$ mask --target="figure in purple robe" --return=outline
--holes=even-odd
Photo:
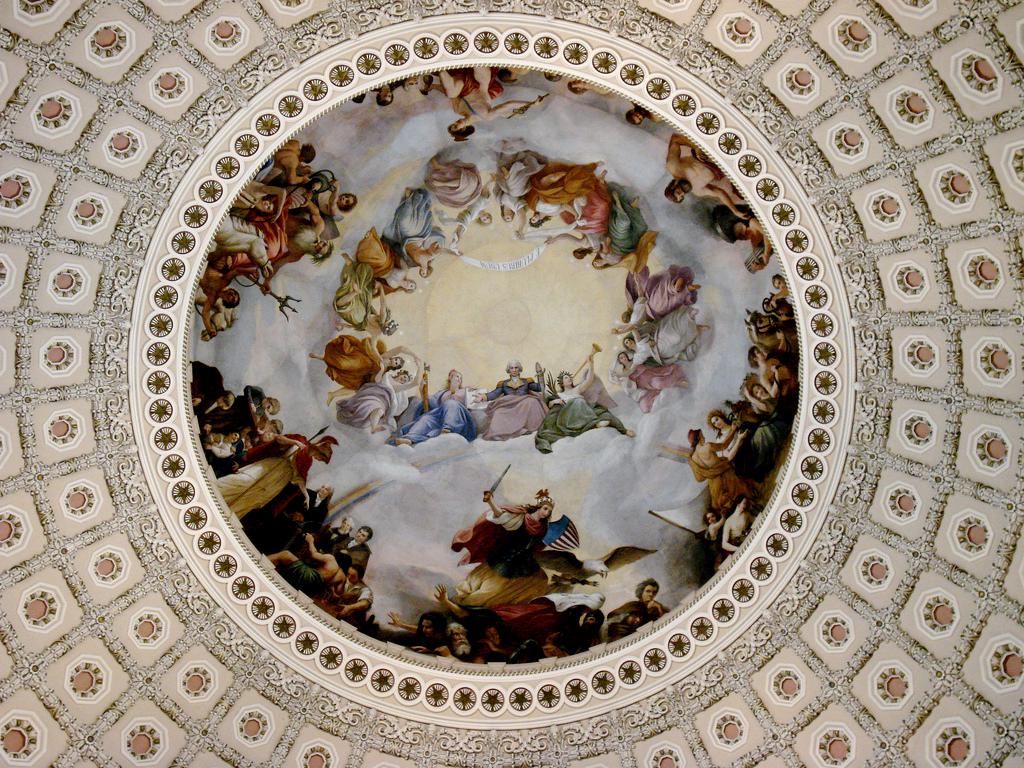
[[[643,297],[647,298],[646,317],[650,320],[657,320],[669,314],[677,308],[696,304],[699,286],[694,283],[695,274],[689,266],[672,265],[653,276],[646,265],[639,273],[629,273],[626,278],[625,287],[627,305],[630,312],[638,298]]]
[[[430,161],[424,180],[424,186],[443,205],[458,209],[465,208],[478,199],[484,191],[484,185],[477,167],[473,164],[457,160],[444,161],[435,156]]]
[[[543,396],[543,388],[540,382],[544,370],[537,366],[537,380],[521,376],[522,364],[517,360],[511,360],[506,368],[509,378],[498,382],[494,388],[484,396],[488,403],[486,410],[488,424],[481,436],[486,441],[504,441],[520,436],[536,432],[547,413],[548,409]]]

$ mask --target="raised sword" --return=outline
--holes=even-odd
[[[511,467],[511,464],[509,464],[489,489],[489,493],[493,494],[500,484],[507,473]]]

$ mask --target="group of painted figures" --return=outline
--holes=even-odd
[[[279,401],[252,385],[245,386],[241,395],[226,389],[220,370],[197,361],[192,362],[191,398],[206,458],[215,476],[217,488],[254,546],[271,560],[288,583],[316,599],[320,606],[333,615],[356,623],[367,622],[372,593],[363,581],[371,552],[367,543],[374,535],[369,525],[353,529],[349,519],[329,520],[339,505],[333,501],[333,489],[326,485],[313,489],[306,486],[314,462],[329,464],[337,439],[322,432],[312,438],[285,432],[281,421],[272,417],[279,413]]]
[[[203,446],[221,492],[253,545],[270,560],[284,580],[313,599],[322,610],[357,627],[366,634],[400,643],[420,653],[452,657],[470,663],[504,661],[517,664],[579,653],[599,643],[621,639],[669,611],[657,599],[659,583],[650,577],[637,584],[634,599],[605,614],[602,610],[604,596],[599,592],[575,593],[575,586],[597,586],[596,577],[646,557],[655,550],[621,545],[599,559],[580,559],[574,552],[580,545],[580,535],[568,516],[554,517],[555,502],[547,490],[540,490],[531,504],[496,505],[492,489],[484,492],[485,511],[472,526],[455,534],[450,546],[472,570],[453,589],[439,583],[430,597],[438,604],[411,624],[392,611],[383,626],[372,612],[374,594],[367,581],[374,533],[370,525],[356,525],[347,517],[336,518],[346,499],[335,501],[332,486],[306,487],[313,461],[330,463],[335,438],[282,433],[280,421],[271,418],[278,410],[277,400],[248,385],[240,396],[226,390],[218,369],[193,362],[192,403],[203,437]]]
[[[535,433],[538,450],[547,452],[557,439],[604,427],[632,433],[610,410],[615,404],[593,367],[593,356],[579,371],[530,380],[517,361],[509,361],[505,378],[487,394],[487,410],[473,409],[460,371],[450,370],[444,387],[431,395],[424,392],[429,365],[403,346],[389,349],[384,339],[398,329],[387,303],[390,294],[416,291],[418,281],[430,278],[437,258],[462,256],[459,242],[469,225],[490,225],[492,199],[519,239],[572,240],[576,259],[591,257],[594,268],[625,267],[627,310],[619,327],[623,345],[607,375],[648,413],[661,391],[687,384],[681,364],[695,358],[704,326],[696,321],[697,288],[691,268],[677,265],[652,275],[647,261],[659,234],[649,227],[634,192],[606,178],[600,163],[577,164],[552,160],[531,149],[505,142],[495,159],[496,169],[488,184],[475,165],[442,154],[430,160],[421,184],[407,189],[388,224],[365,232],[351,256],[345,252],[333,304],[340,333],[313,357],[324,361],[326,374],[338,385],[327,402],[346,396],[336,409],[339,422],[374,432],[388,431],[391,443],[414,445],[441,434],[456,433],[468,439],[502,440]],[[294,139],[287,141],[237,199],[216,234],[195,301],[203,322],[201,337],[206,341],[233,325],[242,298],[238,287],[254,286],[276,299],[285,317],[299,299],[275,292],[274,278],[283,267],[307,256],[321,264],[334,252],[341,217],[357,204],[355,194],[340,191],[338,179],[330,169],[313,170],[316,148]],[[713,226],[726,240],[749,239],[752,251],[745,264],[752,272],[764,267],[770,255],[770,245],[740,194],[715,164],[679,134],[671,137],[665,166],[672,178],[664,193],[677,204],[690,194],[713,202]],[[467,140],[481,120],[522,115],[545,97],[529,101],[502,99],[506,86],[519,78],[520,72],[490,67],[445,71],[379,89],[376,100],[381,107],[392,103],[395,89],[443,92],[459,117],[448,129],[454,140]],[[634,104],[625,118],[635,124],[654,117]],[[597,89],[580,81],[567,82],[568,94]]]
[[[666,160],[666,168],[672,179],[665,190],[666,198],[680,204],[688,194],[707,200],[714,205],[711,215],[713,228],[728,242],[748,241],[752,249],[745,266],[752,272],[766,267],[771,255],[771,245],[749,207],[731,182],[712,160],[682,135],[676,134],[671,139]],[[549,94],[543,94],[532,100],[504,98],[506,87],[534,73],[514,68],[476,67],[446,70],[383,86],[375,90],[377,106],[387,106],[393,102],[396,91],[417,89],[424,96],[437,91],[447,98],[457,119],[448,126],[448,132],[455,141],[466,141],[475,133],[477,124],[501,117],[524,116],[531,107],[543,101]],[[566,79],[566,94],[579,96],[590,91],[608,95],[607,89],[583,80]],[[627,124],[638,125],[658,119],[650,111],[635,103],[623,114]],[[563,80],[563,76],[545,72],[542,77],[551,83]],[[512,213],[517,213],[521,207],[511,206]],[[541,217],[548,214],[534,210]]]
[[[746,325],[752,345],[746,359],[751,370],[743,379],[737,401],[728,400],[707,414],[706,428],[694,428],[689,431],[689,445],[681,449],[697,481],[707,483],[708,503],[704,515],[704,541],[715,570],[743,543],[773,485],[772,479],[788,441],[798,407],[798,340],[795,318],[784,278],[777,274],[772,277],[774,290],[764,301],[760,310],[748,311]]]
[[[574,586],[598,584],[590,579],[651,555],[654,550],[630,546],[618,547],[599,559],[583,560],[573,553],[580,545],[579,531],[566,515],[553,519],[555,501],[545,489],[530,504],[497,506],[492,490],[484,493],[485,513],[470,527],[455,534],[450,549],[463,555],[458,564],[475,566],[453,590],[439,584],[432,595],[439,605],[410,625],[392,611],[383,627],[372,613],[373,592],[367,581],[374,532],[369,525],[355,526],[348,517],[336,518],[346,499],[335,501],[332,486],[307,487],[313,462],[330,463],[337,440],[331,436],[287,434],[276,418],[280,403],[255,386],[246,386],[241,395],[227,390],[218,369],[195,361],[192,368],[192,401],[205,452],[220,492],[255,548],[267,557],[284,579],[335,618],[344,619],[365,633],[402,643],[422,653],[452,656],[468,662],[506,661],[523,662],[580,652],[598,643],[622,638],[668,611],[656,599],[660,585],[650,578],[638,584],[635,599],[604,615],[602,593],[573,593]]]
[[[370,552],[365,543],[373,534],[366,525],[351,535],[352,524],[344,517],[338,530],[322,525],[318,534],[307,530],[323,518],[318,512],[311,523],[294,523],[294,535],[303,539],[306,547],[269,556],[285,578],[314,598],[315,602],[337,618],[343,618],[371,636],[402,644],[419,653],[453,658],[470,663],[504,662],[524,663],[582,652],[597,644],[622,639],[669,610],[656,600],[660,587],[655,579],[645,579],[637,585],[634,599],[605,614],[602,608],[605,598],[600,592],[574,593],[573,586],[598,584],[587,577],[603,575],[655,552],[632,546],[617,547],[599,560],[581,560],[571,551],[579,547],[579,533],[566,515],[554,519],[555,504],[547,490],[540,490],[531,504],[496,505],[492,490],[484,491],[485,512],[471,526],[454,534],[451,551],[462,554],[459,564],[474,566],[467,576],[457,585],[437,584],[430,596],[436,605],[411,622],[392,610],[383,625],[370,612],[374,596],[364,580]],[[321,490],[328,506],[330,490]]]
[[[203,324],[201,338],[206,341],[231,327],[236,319],[241,301],[240,288],[258,287],[262,293],[276,299],[283,314],[295,310],[293,297],[275,293],[273,280],[283,267],[309,256],[316,264],[326,261],[334,251],[334,239],[339,236],[338,221],[358,204],[356,196],[350,192],[341,192],[336,174],[326,169],[313,170],[310,164],[316,157],[315,147],[292,139],[287,141],[233,202],[229,215],[216,230],[195,298],[195,303]]]
[[[496,506],[491,490],[485,493],[486,511],[473,526],[454,535],[451,550],[464,553],[459,564],[475,566],[450,597],[446,586],[439,586],[433,595],[442,611],[427,612],[413,628],[392,612],[387,627],[381,627],[372,613],[373,591],[366,581],[374,530],[368,525],[354,526],[349,517],[336,518],[346,499],[334,501],[334,489],[326,484],[312,489],[307,484],[314,462],[330,463],[337,440],[330,436],[283,433],[278,401],[253,385],[245,386],[241,395],[227,389],[219,369],[193,361],[191,395],[205,453],[220,492],[255,548],[268,558],[287,582],[312,598],[326,613],[357,626],[364,633],[402,642],[423,653],[455,656],[466,661],[532,661],[544,656],[573,654],[603,640],[621,638],[666,612],[655,600],[659,585],[649,578],[637,588],[638,599],[610,612],[606,625],[601,593],[577,594],[570,592],[575,585],[597,585],[589,577],[603,574],[654,553],[636,546],[617,547],[599,560],[582,560],[572,553],[581,543],[574,523],[565,515],[553,520],[554,500],[544,489],[531,504]]]
[[[466,439],[505,440],[533,433],[538,450],[549,453],[555,441],[597,428],[612,428],[630,436],[632,432],[610,411],[616,404],[593,367],[595,348],[578,370],[545,377],[545,368],[535,364],[536,379],[525,377],[519,360],[508,361],[505,377],[488,392],[475,395],[486,409],[474,409],[473,390],[466,386],[461,370],[450,370],[443,388],[430,394],[425,380],[430,366],[406,346],[389,348],[383,338],[396,330],[385,297],[394,292],[415,290],[417,278],[427,279],[439,254],[460,255],[459,240],[469,224],[490,225],[492,216],[484,207],[494,198],[503,219],[515,226],[515,237],[541,239],[547,244],[566,238],[582,244],[572,252],[580,259],[592,254],[595,268],[624,267],[626,311],[614,329],[623,339],[608,376],[648,413],[662,390],[687,385],[682,363],[694,360],[707,326],[697,322],[698,286],[692,268],[675,264],[653,275],[648,260],[659,234],[649,227],[631,191],[608,180],[599,163],[577,164],[553,161],[530,149],[511,149],[497,155],[492,187],[487,185],[476,165],[456,159],[431,158],[421,186],[407,189],[395,213],[379,235],[374,227],[360,240],[353,258],[346,257],[334,303],[340,333],[312,358],[324,361],[326,374],[339,386],[329,395],[328,403],[344,395],[335,410],[340,423],[374,432],[387,432],[393,444],[414,445],[442,434],[458,434]],[[450,240],[442,229],[441,223],[455,224]]]
[[[274,279],[284,266],[307,257],[321,264],[333,254],[342,216],[358,204],[355,194],[341,190],[336,173],[327,169],[313,169],[317,148],[295,139],[286,141],[238,197],[214,236],[195,302],[203,323],[202,338],[208,340],[231,327],[238,313],[243,289],[255,287],[277,300],[282,312],[297,311],[293,297],[274,292]],[[364,238],[348,271],[343,271],[339,314],[356,329],[374,320],[386,334],[389,327],[384,297],[395,290],[416,290],[409,268],[428,278],[433,259],[444,252],[458,253],[458,237],[471,222],[488,223],[491,215],[483,210],[487,194],[482,186],[474,189],[458,164],[432,165],[423,186],[410,191],[409,201],[403,200],[392,229]],[[532,150],[503,152],[493,184],[504,219],[515,224],[520,235],[527,221],[535,230],[556,216],[565,226],[561,234],[579,241],[578,259],[592,254],[597,268],[616,264],[636,251],[642,260],[657,234],[649,231],[637,203],[624,188],[595,174],[596,164],[572,167],[548,161]],[[714,162],[682,135],[674,134],[670,141],[665,167],[672,179],[664,191],[668,199],[679,204],[689,195],[711,202],[711,227],[728,242],[748,241],[752,249],[745,265],[752,272],[766,267],[772,251],[761,227],[738,191]],[[481,121],[522,116],[549,94],[530,100],[502,99],[506,86],[517,81],[524,72],[490,66],[442,71],[377,89],[376,102],[383,107],[393,102],[395,91],[442,92],[459,118],[448,127],[454,140],[467,141]],[[446,244],[430,213],[429,194],[446,205],[460,209],[452,242]],[[634,104],[625,116],[632,125],[655,119],[647,110]],[[600,88],[570,79],[565,92],[577,95]],[[550,228],[533,234],[545,239],[555,236]],[[546,80],[560,80],[559,76],[545,75]]]
[[[669,611],[657,598],[660,585],[651,578],[638,583],[634,599],[605,614],[603,594],[597,591],[577,592],[576,587],[596,587],[600,581],[590,579],[645,558],[655,550],[621,545],[597,560],[579,558],[580,534],[568,516],[555,517],[555,501],[545,489],[529,504],[496,505],[493,490],[484,492],[485,511],[472,526],[455,534],[450,547],[471,570],[457,586],[438,585],[431,596],[438,605],[411,623],[392,611],[384,625],[372,614],[373,592],[367,581],[373,531],[368,525],[354,526],[349,518],[334,519],[346,500],[334,501],[331,486],[306,487],[313,462],[330,463],[335,438],[282,433],[278,401],[255,386],[246,386],[240,396],[226,389],[219,370],[195,361],[192,379],[192,400],[204,447],[221,493],[255,547],[267,556],[285,580],[311,597],[323,610],[371,635],[403,644],[418,652],[480,663],[496,661],[519,663],[581,652],[599,643],[621,639]],[[759,310],[748,315],[750,373],[743,379],[738,399],[708,413],[707,428],[690,430],[690,445],[682,450],[697,481],[707,483],[708,499],[703,537],[715,569],[739,547],[754,522],[788,438],[797,406],[797,335],[785,282],[778,274],[772,279],[775,289]]]
[[[469,226],[490,226],[494,209],[521,240],[574,242],[573,256],[599,269],[622,268],[626,309],[613,329],[621,341],[606,377],[648,414],[663,391],[687,385],[683,364],[695,359],[708,326],[697,321],[699,286],[689,265],[652,269],[649,258],[658,241],[633,191],[609,179],[600,163],[572,163],[551,159],[527,147],[504,143],[489,176],[446,150],[428,161],[421,183],[406,190],[390,219],[366,232],[343,261],[333,303],[338,334],[315,357],[336,386],[327,397],[340,424],[383,435],[389,444],[415,446],[444,434],[500,442],[531,434],[537,450],[547,454],[558,441],[601,428],[634,434],[613,412],[617,405],[595,369],[596,344],[576,371],[553,374],[537,362],[530,378],[519,360],[509,360],[504,377],[488,390],[467,387],[460,370],[449,370],[442,388],[429,392],[429,364],[413,351],[386,341],[398,328],[387,303],[431,277],[438,259],[462,257],[460,243]],[[328,464],[338,440],[322,431],[312,438],[284,431],[278,401],[253,385],[232,393],[215,367],[193,362],[192,400],[202,442],[219,490],[252,542],[290,584],[311,597],[326,612],[374,636],[403,644],[419,652],[474,662],[526,662],[581,652],[598,643],[621,639],[665,614],[654,578],[638,583],[634,599],[605,614],[601,592],[576,590],[600,583],[592,579],[654,553],[636,546],[619,547],[598,560],[578,558],[579,534],[567,516],[555,517],[553,496],[543,489],[530,504],[496,505],[493,489],[484,493],[485,511],[472,526],[455,534],[450,547],[472,569],[460,584],[438,585],[430,596],[437,606],[411,621],[393,612],[378,621],[372,610],[371,528],[338,516],[346,505],[329,486],[307,487],[314,462]],[[196,297],[204,341],[228,330],[237,318],[242,289],[253,286],[275,299],[285,317],[299,299],[279,292],[274,279],[282,268],[307,256],[318,265],[333,255],[342,217],[358,202],[330,170],[313,170],[314,147],[290,139],[245,189],[216,235]],[[684,453],[696,480],[707,483],[710,498],[703,535],[716,566],[738,547],[753,521],[790,432],[797,399],[796,330],[783,279],[774,277],[775,292],[748,320],[753,345],[739,399],[708,415],[708,431],[694,429]],[[677,204],[690,195],[710,201],[711,226],[724,240],[750,242],[745,267],[753,273],[767,266],[771,245],[737,190],[712,161],[681,135],[672,135],[668,149],[666,197]],[[396,90],[443,93],[458,116],[448,132],[458,142],[469,140],[482,120],[523,115],[542,100],[501,100],[506,88],[521,72],[486,67],[450,70],[378,89],[375,102],[390,105]],[[653,117],[635,104],[625,118],[635,125]],[[569,80],[568,91],[577,95],[595,87]]]
[[[383,636],[425,654],[450,657],[473,663],[503,662],[528,663],[547,657],[564,657],[585,651],[595,645],[624,638],[669,611],[657,598],[660,586],[655,579],[645,579],[636,586],[635,598],[606,613],[602,609],[605,599],[601,592],[573,592],[576,585],[596,586],[599,582],[588,577],[605,577],[611,571],[650,555],[655,551],[631,546],[618,547],[601,558],[583,561],[572,552],[579,547],[579,533],[566,515],[555,518],[555,503],[546,488],[538,491],[532,504],[496,505],[492,489],[482,493],[486,509],[473,525],[455,534],[450,548],[463,554],[459,565],[474,565],[464,580],[452,588],[439,583],[432,594],[437,606],[411,622],[392,612]]]

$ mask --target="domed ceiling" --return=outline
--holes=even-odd
[[[1024,766],[1019,741],[1024,679],[1024,552],[1021,531],[1021,225],[1024,208],[1023,9],[932,0],[822,3],[566,2],[335,4],[314,0],[95,4],[18,0],[5,12],[0,65],[0,312],[0,762],[11,765],[677,768],[681,766]]]

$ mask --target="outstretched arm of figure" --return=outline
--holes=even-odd
[[[674,133],[671,138],[668,147],[667,164],[679,163],[682,158],[683,147],[687,147],[687,154],[689,154],[689,145],[685,138],[680,134]]]
[[[304,442],[285,436],[287,435],[277,434],[274,439],[280,444],[286,446],[305,446]]]
[[[539,362],[535,362],[534,367],[534,373],[538,376],[535,380],[526,385],[526,392],[544,392],[544,367]]]
[[[589,387],[594,380],[593,357],[593,353],[584,365],[582,374],[582,378],[577,388],[582,391]]]
[[[634,306],[631,313],[630,323],[634,325],[639,325],[646,316],[647,312],[648,301],[645,295],[641,295],[634,303]]]
[[[733,437],[731,444],[727,446],[724,450],[717,451],[716,453],[720,458],[724,458],[730,461],[734,460],[740,447],[743,443],[747,433],[741,432]]]
[[[393,611],[388,613],[388,625],[396,627],[411,632],[416,632],[418,629],[417,625],[408,623],[402,620],[401,615]]]
[[[573,240],[577,241],[585,238],[585,235],[580,234],[576,234],[576,224],[565,225],[565,226],[546,228],[532,228],[528,231],[524,232],[519,239],[528,240],[544,240],[548,245],[559,240]]]
[[[466,224],[460,222],[456,227],[448,244],[446,251],[458,257],[462,257],[463,253],[459,245],[460,240],[466,229]]]
[[[448,596],[447,586],[443,584],[439,584],[435,586],[434,596],[436,601],[446,610],[458,618],[464,618],[469,615],[469,611],[450,600]]]
[[[314,536],[310,533],[306,533],[304,537],[309,549],[311,559],[324,564],[336,561],[333,555],[326,555],[320,552],[316,549]]]
[[[614,332],[620,334],[636,329],[646,316],[647,300],[645,296],[641,294],[635,301],[631,310],[629,321],[624,324],[615,326]]]
[[[436,219],[439,223],[447,225],[456,225],[460,223],[460,219],[456,216],[454,217],[442,210],[434,213]]]
[[[737,216],[744,219],[749,218],[749,211],[741,211],[737,206],[737,200],[742,205],[742,200],[731,183],[727,179],[717,183],[715,182],[708,183],[704,188],[707,195],[719,201],[726,206]]]
[[[528,217],[526,213],[527,209],[525,205],[516,210],[513,218],[513,222],[515,226],[515,231],[516,239],[522,239],[524,236],[524,230]]]
[[[489,490],[485,490],[483,494],[483,502],[488,505],[495,518],[503,514],[503,512],[495,503],[493,499],[493,493]]]
[[[428,84],[425,79],[427,76],[425,75],[418,78],[419,82],[418,85],[419,89],[424,95],[428,95],[431,91],[438,91],[445,94],[445,89],[440,82],[431,80]]]
[[[315,202],[309,202],[306,207],[309,215],[312,228],[318,236],[323,233],[325,226],[321,213],[318,206]]]
[[[371,606],[371,601],[364,599],[344,606],[337,610],[335,614],[337,618],[344,618],[354,613],[362,611],[367,611]]]
[[[551,245],[561,240],[577,243],[590,244],[586,234],[578,231],[573,227],[568,227],[569,231],[562,232],[553,236],[545,236],[545,245]],[[529,239],[534,237],[538,238],[542,235],[546,235],[553,230],[537,230],[523,235],[523,239]]]
[[[463,224],[463,231],[467,225],[477,220],[486,207],[490,194],[485,185],[481,190],[480,195],[458,214],[457,222]]]
[[[504,394],[504,390],[500,382],[499,385],[490,391],[483,394],[482,399],[489,401],[491,401],[503,395]],[[478,394],[476,397],[481,398],[481,395]]]
[[[212,314],[217,298],[216,294],[211,291],[204,296],[201,313],[203,325],[207,333],[211,338],[217,335],[217,330],[214,325],[212,319]]]
[[[424,365],[421,359],[413,357],[415,364],[415,371],[412,375],[409,382],[396,388],[397,391],[402,391],[418,387],[421,382],[424,371]]]
[[[276,566],[287,565],[297,561],[298,559],[293,553],[287,550],[282,550],[282,551],[268,555],[268,559]]]
[[[512,112],[518,108],[533,104],[532,100],[508,100],[496,105],[489,103],[483,111],[489,116],[496,116],[505,113]]]
[[[374,287],[374,294],[378,299],[378,308],[377,313],[378,317],[383,318],[387,317],[386,293],[381,286],[380,283],[375,282]]]

